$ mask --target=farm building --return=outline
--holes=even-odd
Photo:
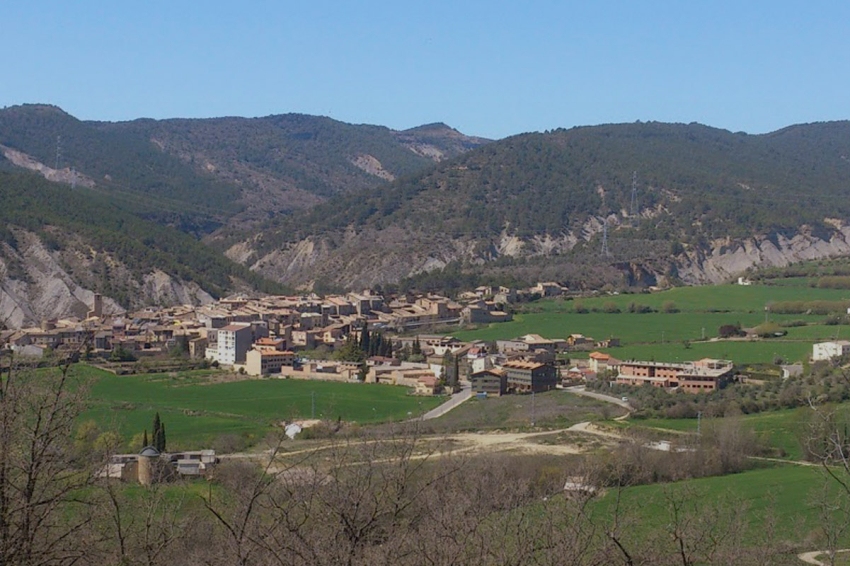
[[[850,341],[844,340],[839,341],[832,341],[813,344],[812,361],[823,361],[850,354]]]

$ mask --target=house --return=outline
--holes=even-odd
[[[594,347],[594,340],[581,334],[570,334],[567,339],[567,344],[570,348],[575,349],[585,349]]]
[[[532,288],[531,291],[538,294],[542,297],[549,297],[558,296],[564,293],[567,289],[554,282],[538,282],[535,287]]]
[[[439,384],[438,379],[433,375],[421,375],[418,379],[415,386],[414,393],[418,395],[433,395],[438,392]]]
[[[295,354],[291,351],[282,351],[267,347],[259,347],[248,351],[246,355],[245,370],[248,375],[257,376],[276,374],[280,374],[283,366],[293,366],[295,361]]]
[[[559,379],[558,372],[554,365],[537,362],[515,360],[506,362],[502,368],[507,373],[507,388],[516,392],[541,392],[555,389]]]
[[[832,341],[813,344],[812,361],[823,361],[832,359],[832,358],[844,356],[850,353],[850,341],[844,340],[839,341]]]
[[[589,354],[589,362],[588,366],[592,372],[597,373],[610,370],[614,370],[619,363],[620,362],[609,355],[610,354],[594,351]]]
[[[483,370],[474,372],[470,374],[469,379],[471,386],[472,394],[478,394],[483,393],[489,396],[500,396],[506,393],[507,389],[507,374],[504,370],[490,369]]]

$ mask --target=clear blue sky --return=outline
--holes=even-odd
[[[31,102],[53,103],[82,119],[113,120],[178,117],[255,116],[293,112],[325,115],[348,122],[380,124],[399,129],[442,120],[466,133],[496,138],[522,132],[581,125],[642,120],[699,122],[736,131],[765,133],[793,123],[850,118],[850,2],[720,1],[476,1],[244,1],[2,0],[0,6],[1,39],[0,106]]]

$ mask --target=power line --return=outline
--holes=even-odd
[[[608,246],[608,219],[606,215],[603,222],[603,233],[602,248],[601,252],[603,256],[607,257],[611,255]]]
[[[631,197],[631,201],[630,216],[632,218],[636,218],[637,214],[637,172],[634,170],[632,180]]]

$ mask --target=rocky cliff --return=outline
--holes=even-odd
[[[212,301],[212,297],[195,283],[182,282],[163,272],[155,269],[141,276],[135,275],[120,262],[107,254],[97,252],[73,236],[68,236],[62,250],[52,250],[35,234],[22,230],[15,230],[16,244],[14,248],[7,243],[0,244],[0,327],[15,328],[38,324],[41,320],[71,316],[83,318],[92,305],[95,289],[100,292],[110,289],[119,290],[123,304],[107,293],[104,297],[104,311],[108,314],[117,314],[143,305],[202,304]]]
[[[548,266],[547,274],[558,278],[557,268],[561,265],[561,280],[580,282],[575,265],[593,265],[610,273],[620,272],[622,279],[613,283],[636,286],[665,285],[676,279],[686,284],[712,284],[728,282],[751,268],[781,266],[803,261],[850,255],[850,226],[829,218],[832,230],[815,230],[805,225],[795,232],[787,231],[740,239],[727,238],[714,240],[702,247],[691,246],[680,253],[669,253],[670,245],[667,241],[631,243],[637,249],[620,253],[619,225],[627,223],[627,218],[612,215],[608,217],[612,253],[611,257],[602,257],[598,246],[603,225],[602,218],[589,217],[577,233],[535,236],[523,239],[506,233],[495,239],[447,238],[433,232],[413,232],[394,227],[378,230],[349,231],[337,236],[312,236],[260,256],[255,254],[250,241],[241,242],[228,250],[227,255],[266,276],[300,288],[311,289],[318,282],[331,287],[356,288],[392,283],[421,272],[442,268],[454,262],[462,263],[472,270],[477,266],[483,269],[496,260],[507,257],[524,260],[527,265]]]

